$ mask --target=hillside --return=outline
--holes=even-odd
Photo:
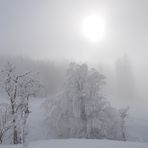
[[[76,140],[72,139],[68,139],[70,140],[53,140],[43,141],[33,142],[29,144],[29,148],[147,148],[148,146],[148,144],[144,143],[140,143],[124,142],[117,141],[101,140],[88,140],[80,139],[82,140],[74,139]],[[0,146],[0,148],[19,148],[23,146],[18,145],[16,146],[12,145],[14,146],[6,145],[2,145],[4,146]]]

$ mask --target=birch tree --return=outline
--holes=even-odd
[[[47,108],[49,114],[48,118],[49,120],[49,124],[57,135],[58,138],[93,138],[98,139],[102,138],[115,139],[121,139],[120,116],[119,111],[113,108],[104,96],[102,88],[103,89],[105,82],[105,76],[100,73],[94,69],[89,68],[86,64],[81,64],[71,63],[67,72],[67,79],[63,92],[52,99],[52,104],[50,101],[49,104],[50,104]]]
[[[15,65],[14,67],[11,63],[7,63],[1,71],[1,76],[0,74],[1,81],[1,85],[5,92],[8,97],[10,105],[11,111],[10,113],[12,118],[11,125],[12,123],[12,129],[11,127],[12,133],[12,139],[11,143],[16,144],[21,143],[25,143],[26,135],[25,137],[26,132],[25,130],[27,119],[29,115],[30,112],[29,107],[29,99],[30,97],[35,95],[39,87],[38,82],[33,79],[31,75],[31,72],[26,72],[22,74],[21,74],[17,71]]]

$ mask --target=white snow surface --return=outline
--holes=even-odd
[[[45,123],[45,121],[46,115],[45,117],[46,112],[45,112],[43,104],[46,98],[34,98],[29,101],[31,101],[30,110],[31,110],[31,114],[29,115],[28,124],[28,128],[29,132],[28,139],[30,142],[41,140],[47,140],[47,138],[50,138],[49,131],[47,130],[48,128]],[[127,123],[128,140],[131,141],[148,142],[148,119],[146,118],[133,117],[131,114],[128,118]],[[8,102],[8,101],[5,97],[0,95],[0,103]],[[138,145],[140,144],[135,143]],[[0,147],[1,148],[1,144]],[[148,148],[148,144],[147,147]]]
[[[32,98],[31,101],[30,106],[31,114],[29,115],[28,122],[28,127],[29,133],[28,137],[29,141],[43,140],[47,139],[48,129],[47,131],[48,127],[46,127],[45,120],[46,116],[45,115],[45,111],[43,107],[43,105],[42,105],[45,100],[44,98],[38,99]]]
[[[33,98],[32,100],[31,98],[31,105],[30,107],[31,113],[29,116],[28,123],[29,133],[28,137],[29,141],[46,140],[47,140],[47,136],[48,138],[51,137],[51,138],[53,137],[48,134],[50,134],[48,130],[47,130],[48,128],[45,123],[45,121],[46,115],[45,117],[46,111],[45,113],[44,107],[43,105],[46,99],[47,98],[43,98],[37,99]],[[128,139],[129,141],[133,141],[148,142],[148,120],[146,117],[145,119],[143,118],[135,117],[131,115],[130,115],[127,120],[127,131]]]
[[[68,139],[66,140],[55,140],[39,141],[33,142],[28,145],[28,148],[148,148],[148,143],[126,142],[117,141],[103,140],[94,140],[78,139]],[[23,146],[21,145],[0,145],[0,148],[23,148]]]

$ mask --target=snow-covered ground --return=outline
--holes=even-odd
[[[28,148],[148,148],[148,143],[125,142],[118,141],[102,140],[94,140],[74,139],[70,139],[68,140],[55,140],[41,141],[33,142],[29,144]],[[12,146],[13,145],[1,145],[0,148],[21,148],[24,146],[20,145]]]
[[[148,119],[132,117],[132,116],[128,118],[127,123],[128,139],[128,140],[133,141],[148,142]]]
[[[47,136],[49,139],[48,126],[47,128],[44,121],[45,119],[45,111],[43,107],[43,102],[46,100],[43,98],[39,99],[31,99],[31,103],[30,110],[31,108],[31,113],[28,120],[28,125],[29,133],[28,138],[31,143],[33,143],[30,145],[40,145],[40,142],[37,142],[39,140],[47,140]],[[141,118],[137,117],[137,118],[130,115],[127,121],[127,128],[128,136],[128,140],[132,141],[147,142],[148,142],[148,120],[146,119]],[[50,143],[48,144],[55,148],[57,148],[51,145],[55,145],[58,146],[58,144],[62,143],[64,148],[64,145],[68,147],[68,144],[69,142],[73,144],[74,142],[75,141],[77,143],[74,145],[79,145],[78,143],[82,144],[86,148],[87,148],[87,142],[88,141],[83,142],[85,141],[72,140],[65,141],[65,145],[63,141],[61,140],[51,140],[43,142],[42,143],[41,141],[41,145],[45,143]],[[116,146],[121,145],[119,144],[123,142],[119,142],[107,141],[106,145],[105,143],[105,140],[98,141],[94,140],[87,140],[91,143],[88,145],[92,144],[91,148],[92,147],[96,145],[93,143],[97,143],[101,145],[105,145],[109,147],[110,143]],[[123,146],[130,145],[134,147],[136,145],[140,147],[144,144],[142,144],[134,143],[136,144],[128,143],[129,144],[123,143]],[[0,98],[0,102],[6,102],[7,98],[6,100],[2,95]],[[148,148],[148,143],[146,146]],[[0,144],[0,148],[2,147]],[[35,140],[36,142],[34,142]],[[143,145],[145,146],[145,144]],[[120,146],[118,147],[120,148]],[[126,148],[125,146],[124,148]]]
[[[31,102],[31,113],[29,117],[28,123],[29,129],[29,137],[30,141],[43,140],[47,139],[47,134],[49,138],[48,128],[45,124],[44,122],[45,118],[45,111],[43,107],[43,102],[46,100],[43,98],[41,99],[32,99]],[[133,141],[148,142],[148,120],[146,119],[137,117],[137,118],[132,116],[132,113],[127,120],[127,124],[128,140]]]
[[[29,132],[28,139],[31,141],[41,140],[45,140],[47,137],[48,131],[48,127],[46,127],[45,122],[45,111],[42,104],[43,104],[43,103],[45,99],[43,98],[41,99],[32,99],[31,101],[31,105],[30,107],[31,113],[28,119],[28,124]]]

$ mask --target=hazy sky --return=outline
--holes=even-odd
[[[147,57],[148,53],[148,4],[148,0],[0,0],[0,55],[25,56],[36,59],[64,59],[88,62],[94,64],[100,63],[111,64],[113,65],[116,60],[125,54],[129,57],[133,67],[136,81],[138,85],[145,97],[144,105],[147,100],[148,94],[147,90],[148,86],[148,81],[147,77],[148,73],[148,61]],[[84,37],[82,33],[82,21],[92,13],[95,13],[103,16],[106,24],[105,28],[105,32],[103,40],[94,43]]]
[[[146,60],[147,49],[148,27],[148,10],[147,8],[148,4],[148,0],[0,0],[0,54],[23,55],[35,58],[39,58],[44,59],[51,58],[55,59],[56,58],[77,59],[75,60],[94,62],[96,63],[101,61],[110,63],[110,62],[126,53],[135,59],[141,59]],[[106,31],[104,39],[100,42],[93,43],[86,39],[82,34],[81,29],[82,22],[91,12],[98,13],[104,16],[106,23]]]

